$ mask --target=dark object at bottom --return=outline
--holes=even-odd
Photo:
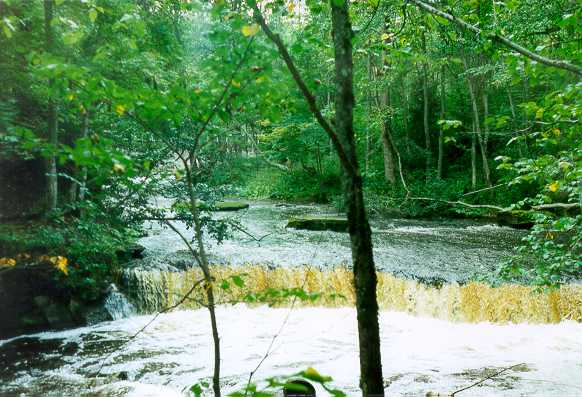
[[[316,395],[315,389],[309,382],[302,380],[294,380],[288,382],[283,391],[285,397],[315,397]]]

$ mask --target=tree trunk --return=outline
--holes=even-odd
[[[87,180],[88,174],[87,167],[83,166],[81,170],[81,174],[78,198],[79,201],[83,201],[85,199],[87,188]],[[83,125],[81,133],[81,138],[87,138],[89,133],[89,113],[86,109],[83,118]]]
[[[402,95],[401,100],[401,105],[404,111],[402,119],[402,122],[405,135],[405,146],[406,154],[409,155],[411,154],[411,149],[410,145],[411,139],[410,132],[408,126],[409,107],[408,94],[406,90],[405,82],[405,78],[400,77],[400,86]]]
[[[353,127],[353,113],[354,103],[353,84],[352,33],[349,11],[348,0],[343,0],[340,4],[335,0],[331,2],[335,65],[336,99],[335,125],[333,128],[321,113],[314,97],[302,78],[281,38],[269,28],[256,2],[249,2],[253,10],[254,17],[270,40],[276,45],[281,56],[307,103],[310,110],[320,125],[331,139],[342,167],[342,179],[347,213],[352,254],[359,338],[360,360],[360,385],[364,396],[384,396],[378,317],[378,307],[376,296],[377,281],[372,248],[371,233],[364,202],[362,180],[357,159]]]
[[[370,129],[369,127],[372,123],[372,105],[373,99],[372,90],[373,89],[369,88],[367,94],[368,116],[368,124],[366,128],[365,168],[366,176],[369,172],[370,150]],[[368,83],[372,83],[373,79],[372,66],[372,55],[371,52],[368,56],[367,70],[368,74]]]
[[[360,385],[363,396],[384,396],[378,317],[378,306],[376,298],[377,279],[373,257],[371,233],[364,202],[362,180],[358,164],[354,139],[353,120],[354,97],[353,88],[352,30],[350,21],[348,0],[344,0],[340,5],[335,1],[331,1],[333,34],[335,53],[336,103],[335,123],[336,133],[351,165],[351,169],[344,168],[343,177],[344,193],[348,219],[351,245],[356,295],[356,303],[359,338],[360,366]]]
[[[483,139],[484,145],[486,149],[488,148],[489,132],[489,127],[487,121],[489,114],[489,107],[488,96],[485,89],[483,89],[482,95],[483,117],[484,132]]]
[[[422,65],[423,83],[423,122],[425,139],[426,161],[426,181],[428,182],[430,175],[430,171],[432,160],[432,155],[430,141],[429,118],[429,105],[428,68],[426,60]],[[423,32],[422,39],[422,45],[424,54],[426,55],[426,38]]]
[[[395,169],[395,165],[392,146],[391,143],[391,135],[390,120],[388,116],[383,116],[381,122],[381,138],[383,151],[384,171],[385,180],[390,186],[394,186],[396,182]],[[380,105],[384,113],[390,104],[389,89],[388,89],[382,94]]]
[[[474,133],[476,133],[481,155],[484,174],[485,180],[488,187],[492,186],[490,177],[490,173],[487,156],[487,148],[481,130],[480,114],[475,89],[470,77],[467,75],[467,82],[469,90],[473,112],[474,126],[475,126]]]
[[[476,152],[477,138],[475,130],[475,124],[474,120],[472,124],[471,139],[471,171],[472,171],[471,175],[472,189],[475,190],[477,186],[477,167]]]
[[[193,217],[195,239],[199,256],[198,263],[203,273],[208,304],[208,309],[210,317],[212,334],[214,349],[214,368],[212,381],[214,396],[221,397],[220,380],[220,341],[217,324],[215,306],[215,301],[213,283],[213,279],[211,274],[207,255],[204,246],[202,227],[194,186],[192,171],[193,163],[184,161],[184,165],[186,169],[186,179],[190,202],[190,210]]]
[[[507,92],[509,103],[510,108],[512,116],[512,126],[514,130],[513,137],[517,137],[519,134],[517,130],[518,130],[518,124],[517,117],[513,100],[513,96],[512,95],[511,90],[508,86],[507,91]],[[520,158],[524,157],[523,156],[522,143],[518,141],[517,144],[518,153]]]
[[[47,159],[47,207],[49,211],[56,209],[58,202],[58,183],[56,155],[52,154]],[[58,120],[57,107],[54,98],[54,80],[50,78],[48,82],[49,94],[47,125],[49,143],[53,145],[55,151],[58,144]],[[50,54],[53,50],[54,36],[52,25],[54,9],[54,0],[44,0],[44,23],[46,52]]]
[[[443,177],[444,143],[444,124],[442,124],[439,130],[438,147],[437,177],[441,180]],[[441,77],[440,108],[440,119],[445,121],[445,111],[446,113],[445,104],[446,87],[445,82],[445,70],[444,65],[441,70]]]

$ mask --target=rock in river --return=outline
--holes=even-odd
[[[318,231],[328,230],[338,232],[348,232],[348,223],[347,218],[339,217],[311,216],[305,216],[301,217],[289,218],[287,226],[289,228]]]

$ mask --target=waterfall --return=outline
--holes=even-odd
[[[566,285],[550,291],[539,291],[534,287],[512,284],[494,287],[478,282],[463,284],[451,283],[440,286],[430,286],[411,280],[397,277],[389,273],[378,273],[378,302],[381,310],[391,310],[459,322],[485,322],[506,323],[510,322],[553,323],[566,320],[582,321],[582,285]],[[216,280],[215,296],[218,304],[241,301],[246,294],[259,294],[270,289],[302,287],[307,292],[321,293],[321,298],[314,301],[297,301],[296,306],[321,306],[330,307],[353,306],[355,299],[351,271],[343,266],[328,270],[315,269],[308,266],[277,268],[249,264],[241,267],[214,266],[211,271]],[[127,269],[123,277],[123,284],[139,313],[151,313],[175,304],[188,292],[193,284],[203,276],[198,268],[179,272],[151,271],[136,269]],[[198,308],[205,299],[204,289],[199,288],[183,303],[182,308]],[[223,280],[232,280],[233,275],[242,275],[245,284],[241,289],[231,283],[228,289],[218,288]],[[277,306],[289,305],[292,299],[277,304]]]
[[[129,317],[137,313],[136,309],[133,304],[129,302],[127,298],[118,290],[114,283],[109,286],[108,292],[103,305],[105,309],[109,314],[113,320],[116,320],[124,318]]]

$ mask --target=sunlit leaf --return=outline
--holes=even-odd
[[[250,37],[253,36],[258,33],[260,29],[259,25],[255,24],[251,25],[247,25],[243,26],[241,30],[242,34],[246,37]]]

